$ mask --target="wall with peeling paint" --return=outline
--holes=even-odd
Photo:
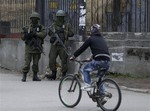
[[[103,33],[103,35],[107,42],[110,50],[111,58],[111,64],[110,71],[112,72],[124,74],[128,74],[134,76],[141,77],[145,77],[150,76],[150,33],[126,33],[112,32],[110,33]],[[14,39],[2,38],[0,42],[0,66],[3,67],[14,70],[22,71],[21,70],[24,63],[24,42],[19,39]],[[48,62],[49,60],[48,56],[49,54],[50,44],[48,39],[47,38],[44,42],[44,50],[46,54],[46,56],[42,55],[40,62],[40,74],[44,74],[45,73],[48,66]],[[83,44],[83,42],[76,42],[73,40],[71,40],[70,43],[69,53],[72,54],[77,48]],[[72,73],[77,72],[78,65],[77,64],[73,62],[69,62],[69,69],[68,73]],[[78,59],[83,59],[91,56],[88,48]],[[60,62],[59,58],[57,62]]]

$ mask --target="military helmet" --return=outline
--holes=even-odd
[[[56,14],[56,16],[65,16],[66,14],[65,15],[65,11],[61,10],[58,10]]]
[[[91,26],[91,33],[95,33],[100,31],[101,27],[99,24],[95,24]]]
[[[40,17],[39,13],[35,12],[33,12],[30,17],[30,19],[34,18],[38,18],[40,21]]]

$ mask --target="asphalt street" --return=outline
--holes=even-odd
[[[87,92],[83,92],[82,98],[79,104],[74,108],[68,108],[63,105],[60,101],[58,95],[58,89],[59,81],[52,81],[44,80],[40,82],[33,82],[31,78],[27,78],[27,82],[21,82],[21,75],[17,74],[5,73],[0,72],[0,111],[102,111],[100,108],[96,107],[96,103],[95,103],[90,99],[88,97],[86,93]],[[122,102],[120,107],[117,111],[150,111],[150,94],[136,92],[130,91],[122,90]]]

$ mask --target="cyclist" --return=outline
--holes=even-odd
[[[101,68],[105,68],[103,69],[108,70],[110,65],[110,56],[106,42],[102,36],[100,32],[101,28],[102,27],[98,24],[95,24],[91,26],[91,35],[83,44],[80,48],[75,51],[72,57],[70,57],[70,60],[75,60],[76,56],[77,57],[89,47],[90,47],[92,55],[92,61],[86,64],[83,68],[82,72],[84,79],[85,86],[81,87],[81,89],[87,91],[91,91],[92,87],[91,89],[91,81],[90,72],[93,71],[98,70]],[[99,76],[103,75],[99,72],[101,71],[98,71],[97,75]]]

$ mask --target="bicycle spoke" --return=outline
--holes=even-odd
[[[119,108],[121,101],[121,94],[120,90],[118,86],[114,81],[110,79],[107,79],[105,80],[101,83],[99,87],[100,91],[100,95],[102,96],[98,99],[98,102],[101,108],[105,111],[113,111]]]
[[[81,98],[81,94],[80,85],[79,81],[76,81],[78,80],[73,77],[75,76],[70,75],[66,76],[60,83],[59,88],[59,96],[61,101],[64,105],[68,107],[72,107],[76,106],[79,102]]]

